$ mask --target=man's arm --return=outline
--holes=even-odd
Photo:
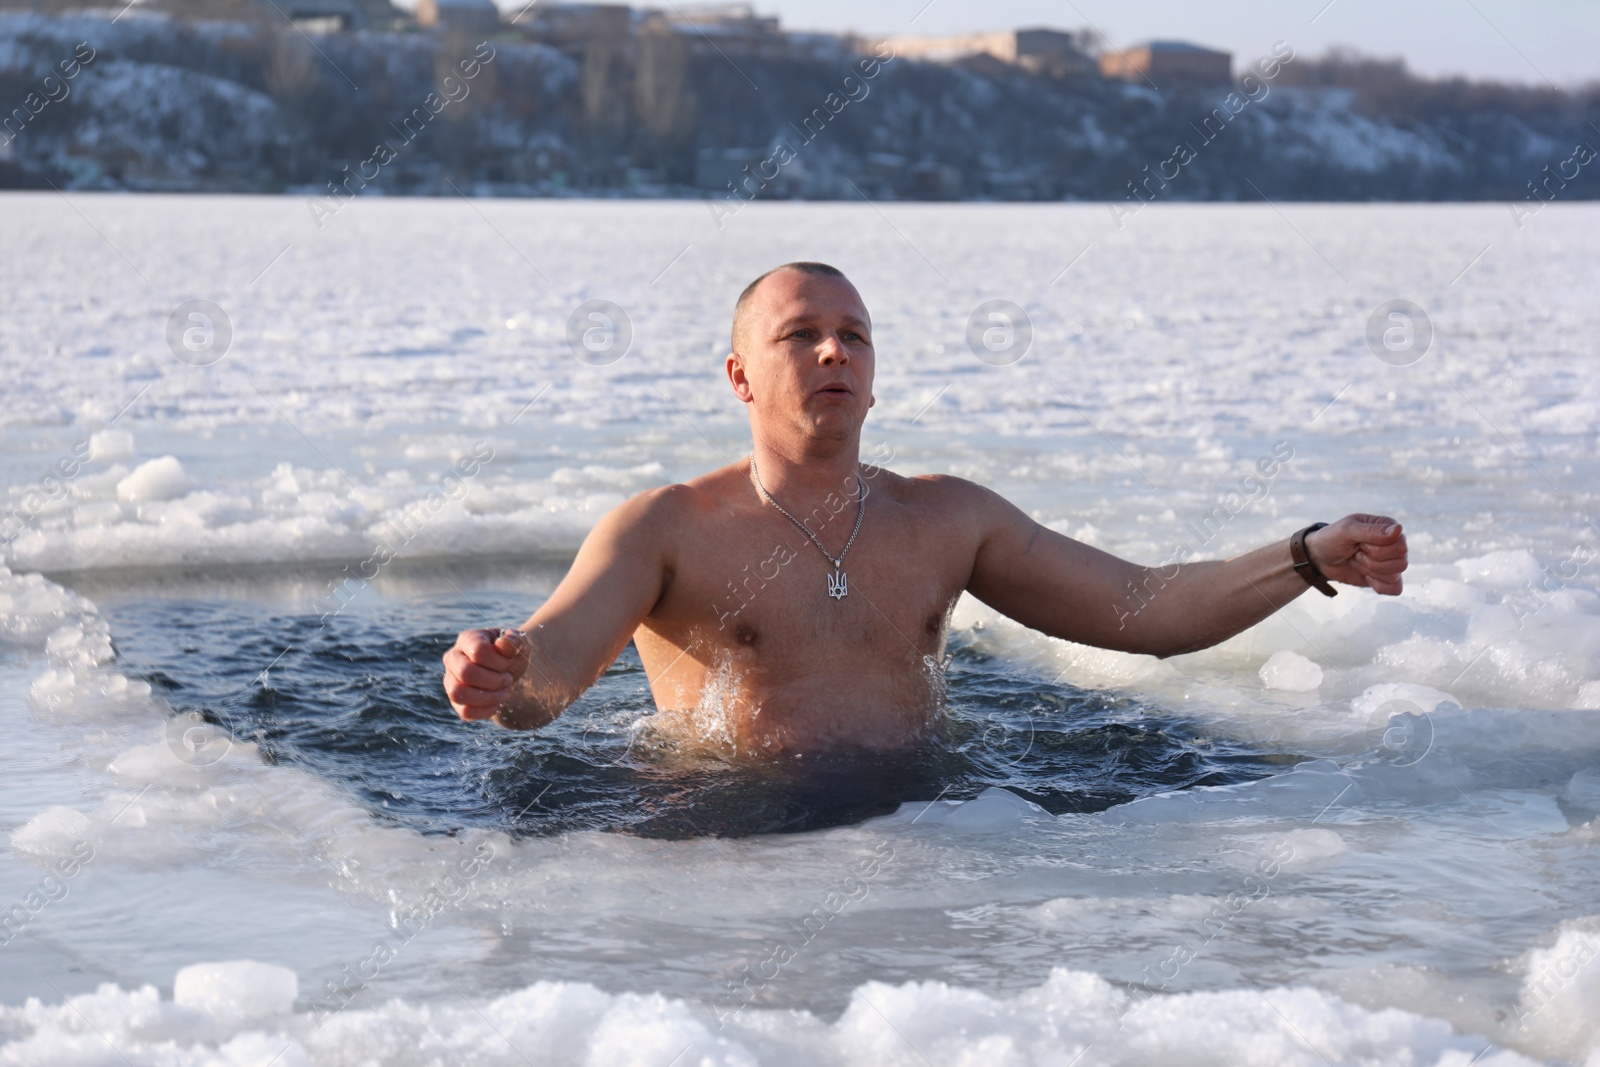
[[[991,491],[971,484],[970,512],[977,524],[978,547],[967,589],[977,598],[1019,622],[1050,635],[1098,647],[1165,657],[1194,651],[1222,642],[1271,614],[1311,588],[1293,568],[1288,538],[1228,560],[1175,563],[1162,567],[1143,567],[1049,530]],[[1382,595],[1399,595],[1407,562],[1406,541],[1398,523],[1384,515],[1350,515],[1307,536],[1306,544],[1311,560],[1329,580],[1371,588]]]
[[[684,486],[670,486],[641,493],[604,516],[584,541],[570,569],[549,599],[517,630],[467,630],[444,657],[444,687],[453,708],[464,721],[491,718],[499,725],[517,729],[537,729],[554,720],[605,672],[667,588],[675,559],[673,528]]]

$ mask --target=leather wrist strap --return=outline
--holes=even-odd
[[[1293,568],[1308,584],[1328,597],[1336,596],[1337,592],[1330,584],[1311,559],[1305,542],[1308,535],[1328,525],[1324,522],[1319,522],[1298,531],[1291,537],[1290,545]]]

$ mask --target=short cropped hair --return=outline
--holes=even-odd
[[[830,277],[848,280],[842,271],[828,264],[812,261],[796,261],[773,268],[760,275],[748,284],[737,299],[733,314],[731,337],[734,348],[737,350],[740,328],[754,293],[767,278],[780,271],[791,270],[809,275]]]

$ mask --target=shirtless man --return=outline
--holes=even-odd
[[[1054,532],[982,485],[946,475],[906,477],[859,461],[861,427],[872,404],[875,357],[869,315],[852,283],[831,266],[805,263],[780,266],[752,283],[737,301],[726,373],[736,396],[748,406],[754,448],[749,457],[689,481],[642,492],[607,514],[587,537],[563,582],[519,630],[465,630],[444,659],[446,694],[460,718],[534,730],[556,719],[634,640],[659,711],[655,724],[670,736],[744,753],[776,755],[845,747],[882,751],[915,746],[936,720],[941,701],[940,666],[949,614],[964,591],[1030,628],[1077,643],[1165,657],[1209,647],[1253,625],[1326,578],[1396,596],[1408,561],[1404,535],[1395,520],[1377,515],[1349,515],[1302,538],[1311,568],[1296,569],[1290,538],[1228,560],[1175,564],[1157,573]],[[1156,591],[1137,613],[1126,609],[1132,589]]]

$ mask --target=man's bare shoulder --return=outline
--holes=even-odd
[[[899,475],[885,469],[867,467],[868,484],[885,490],[887,496],[906,506],[947,516],[988,515],[1005,502],[996,492],[980,484],[954,475],[938,473],[909,476]]]
[[[737,491],[744,479],[733,464],[680,483],[667,484],[642,491],[618,506],[608,517],[620,527],[653,534],[670,536],[704,520],[737,498]]]
[[[739,460],[668,488],[678,490],[679,503],[688,506],[704,506],[714,508],[748,496],[753,490],[748,473],[748,461]]]

